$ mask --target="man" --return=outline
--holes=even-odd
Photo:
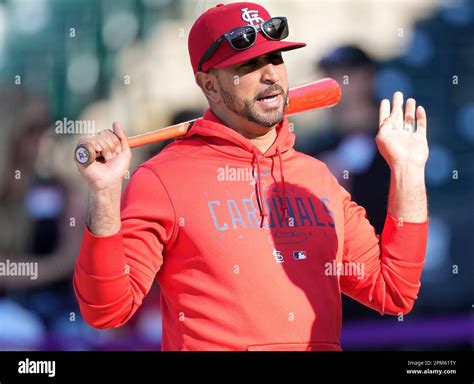
[[[343,86],[344,96],[339,104],[331,110],[330,124],[320,127],[319,134],[311,141],[313,145],[311,151],[317,158],[325,163],[341,184],[345,188],[350,192],[353,200],[364,207],[370,222],[379,234],[382,230],[385,222],[390,175],[390,171],[382,155],[378,152],[374,139],[378,132],[378,124],[377,117],[378,104],[374,96],[375,80],[377,64],[371,57],[358,47],[353,45],[342,45],[332,50],[317,63],[318,70],[322,71],[323,75],[338,80],[349,79],[349,83]]]
[[[75,271],[74,286],[84,319],[95,328],[117,327],[128,321],[140,305],[156,276],[162,290],[163,332],[163,350],[340,350],[341,310],[341,292],[380,312],[390,314],[409,313],[417,296],[427,240],[427,206],[424,182],[424,167],[428,155],[425,111],[410,98],[403,113],[403,97],[399,92],[394,95],[392,112],[387,99],[380,106],[380,130],[376,141],[392,172],[387,220],[380,240],[366,218],[364,209],[356,205],[322,162],[292,149],[295,138],[283,113],[288,93],[288,78],[281,51],[302,47],[303,43],[283,42],[289,33],[286,18],[272,18],[263,7],[250,3],[234,3],[209,9],[195,23],[189,35],[189,50],[196,81],[209,102],[210,108],[183,138],[177,140],[136,170],[125,191],[120,209],[122,178],[129,166],[131,155],[126,136],[118,124],[114,124],[114,133],[106,131],[86,140],[104,155],[105,160],[79,169],[90,188],[88,221]]]

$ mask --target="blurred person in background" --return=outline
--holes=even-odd
[[[69,322],[71,312],[78,311],[73,299],[69,276],[73,272],[74,250],[79,243],[80,238],[72,225],[72,220],[81,220],[81,207],[74,203],[74,189],[54,173],[52,169],[39,167],[39,160],[51,150],[51,142],[47,140],[49,128],[52,122],[47,103],[42,99],[33,99],[27,96],[17,108],[21,110],[19,121],[12,125],[10,133],[4,132],[9,144],[4,152],[5,175],[0,186],[0,261],[7,272],[0,277],[0,341],[3,347],[34,347],[46,342],[48,333],[62,322]],[[26,276],[18,276],[20,263],[27,263],[31,268],[23,270],[33,274]],[[16,273],[10,266],[17,266]]]
[[[331,109],[331,121],[314,140],[313,147],[315,156],[327,164],[329,168],[339,181],[351,194],[353,199],[366,209],[368,217],[378,233],[381,233],[386,215],[387,200],[390,177],[390,170],[386,162],[378,150],[375,141],[378,130],[378,105],[373,93],[376,70],[376,63],[366,52],[354,45],[344,45],[334,49],[325,56],[317,63],[318,69],[322,71],[325,76],[336,79],[342,86],[343,96],[339,104]]]
[[[324,75],[335,79],[342,85],[343,93],[340,103],[330,110],[331,117],[330,122],[313,141],[314,156],[325,162],[341,184],[351,193],[353,200],[365,208],[369,220],[379,234],[382,230],[387,211],[387,200],[390,178],[390,170],[385,160],[377,149],[375,140],[378,130],[377,112],[378,104],[374,95],[374,86],[377,64],[366,52],[356,45],[343,45],[333,49],[317,62],[317,67]],[[356,317],[376,318],[377,314],[358,304],[344,295],[343,300],[343,311],[347,318]]]

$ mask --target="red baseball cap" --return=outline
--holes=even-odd
[[[213,44],[217,40],[224,34],[237,27],[249,25],[256,25],[271,18],[267,10],[261,6],[257,4],[249,2],[238,2],[225,5],[220,3],[215,7],[209,9],[200,16],[193,25],[189,34],[188,43],[188,49],[194,73],[198,72],[198,64],[204,54]],[[235,50],[229,45],[227,41],[223,41],[211,57],[203,63],[201,70],[205,72],[212,68],[221,68],[240,63],[270,52],[277,51],[285,51],[305,47],[306,43],[267,39],[263,34],[259,32],[256,43],[248,49],[240,51]]]

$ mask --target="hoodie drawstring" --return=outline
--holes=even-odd
[[[257,172],[258,188],[257,186],[258,201],[260,206],[261,212],[261,220],[260,227],[263,227],[263,224],[269,216],[265,202],[263,200],[263,191],[262,187],[260,163],[258,155],[254,149],[252,152],[257,165]]]
[[[263,199],[263,193],[261,171],[259,158],[257,152],[253,149],[253,157],[257,166],[257,180],[258,184],[257,189],[257,197],[260,208],[261,216],[261,222],[260,226],[263,227],[263,223],[268,219],[269,215],[267,207]],[[281,153],[279,148],[277,145],[276,149],[279,159],[280,173],[281,177],[282,189],[282,198],[283,202],[281,208],[285,219],[289,218],[288,217],[288,209],[286,197],[286,188],[283,170],[283,163]]]
[[[281,206],[284,216],[286,220],[288,217],[288,209],[286,197],[286,191],[284,175],[283,170],[283,165],[281,153],[279,148],[277,145],[276,149],[279,159],[280,171],[282,187],[283,202],[282,207]]]

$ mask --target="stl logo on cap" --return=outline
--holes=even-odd
[[[260,17],[259,16],[258,10],[250,10],[247,8],[243,8],[241,9],[242,13],[242,19],[250,25],[261,24],[264,20]]]

